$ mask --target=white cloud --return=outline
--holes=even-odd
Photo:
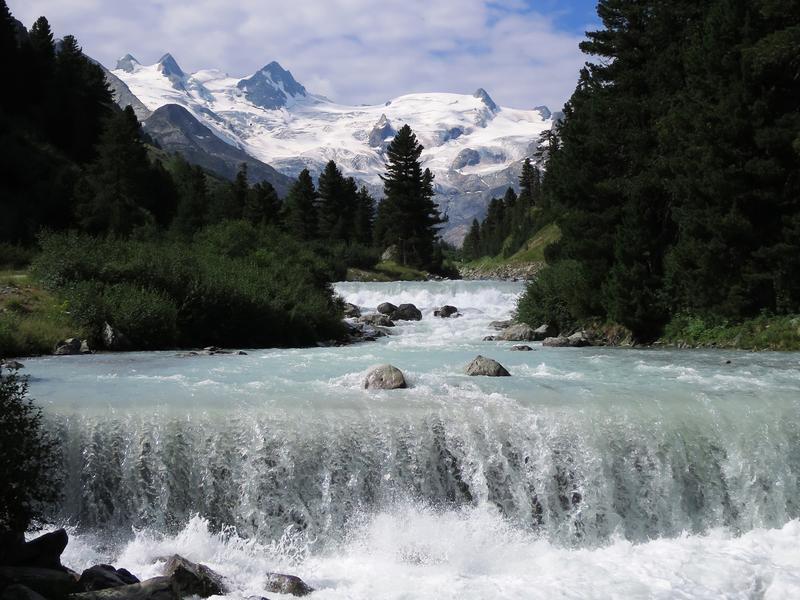
[[[577,47],[579,39],[573,34],[558,31],[549,17],[526,10],[524,2],[509,0],[500,3],[487,0],[269,0],[105,0],[9,0],[10,11],[28,26],[42,13],[47,16],[57,35],[75,34],[87,53],[111,67],[118,57],[129,51],[143,63],[153,62],[169,50],[186,71],[217,67],[237,76],[247,76],[271,60],[277,60],[310,90],[350,104],[380,102],[401,94],[418,91],[448,91],[470,93],[483,86],[499,104],[521,107],[545,104],[558,109],[572,92],[583,59]]]

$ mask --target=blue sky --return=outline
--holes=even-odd
[[[545,104],[555,110],[561,107],[574,88],[578,70],[585,60],[577,46],[585,30],[597,26],[593,0],[299,0],[73,0],[7,0],[12,13],[28,27],[40,14],[48,17],[57,36],[76,34],[86,53],[112,68],[118,57],[129,52],[145,64],[155,62],[164,52],[171,52],[185,71],[216,67],[235,76],[247,76],[272,60],[278,61],[312,92],[323,94],[337,101],[353,104],[382,102],[405,93],[428,91],[470,93],[482,86],[499,104],[522,108]]]

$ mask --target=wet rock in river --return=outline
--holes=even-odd
[[[85,591],[97,591],[105,589],[140,583],[140,580],[124,568],[116,569],[112,565],[100,564],[91,567],[83,571],[78,582],[79,587]]]
[[[295,596],[305,596],[312,593],[314,589],[297,576],[275,573],[267,573],[266,588],[268,591],[281,594],[289,594]]]
[[[168,559],[163,575],[171,577],[181,596],[197,595],[203,598],[215,595],[222,595],[227,591],[221,576],[205,565],[195,563],[178,555],[174,555]]]
[[[402,389],[408,387],[402,371],[392,365],[386,364],[372,368],[367,375],[363,385],[364,389]]]
[[[487,376],[491,377],[506,376],[510,376],[510,373],[498,362],[490,358],[487,358],[480,355],[467,365],[465,370],[466,374],[472,376]]]
[[[385,302],[378,305],[377,309],[378,313],[383,314],[388,316],[393,314],[398,308],[397,306],[389,302]]]

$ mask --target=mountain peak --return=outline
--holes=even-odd
[[[290,71],[286,70],[276,61],[271,61],[252,76],[238,82],[237,87],[244,92],[245,97],[255,105],[271,110],[285,107],[289,97],[308,96],[305,88],[295,80]]]
[[[551,118],[552,114],[549,108],[545,105],[542,105],[534,107],[534,111],[539,113],[542,119],[546,120]]]
[[[478,88],[473,95],[473,97],[480,99],[492,112],[496,112],[499,108],[493,100],[486,91],[482,88]]]
[[[180,67],[175,59],[170,53],[167,53],[162,56],[158,62],[160,68],[164,75],[170,78],[170,79],[174,77],[181,78],[185,77],[185,74]]]
[[[131,73],[135,70],[135,67],[140,65],[139,61],[129,53],[117,60],[116,69]]]

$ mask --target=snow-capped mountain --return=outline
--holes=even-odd
[[[335,160],[343,172],[368,185],[380,198],[385,149],[397,130],[407,122],[425,147],[421,160],[436,174],[437,200],[450,219],[446,238],[459,242],[472,218],[483,216],[489,197],[502,194],[506,187],[515,184],[522,160],[530,155],[541,132],[552,125],[552,116],[546,106],[524,111],[498,106],[483,88],[470,95],[447,93],[421,93],[404,95],[380,105],[347,106],[309,92],[275,61],[270,63],[248,78],[235,78],[216,70],[203,70],[187,75],[169,53],[153,65],[142,65],[130,54],[120,59],[112,72],[150,112],[170,103],[183,107],[224,141],[292,177],[305,168],[318,175],[328,160]]]

